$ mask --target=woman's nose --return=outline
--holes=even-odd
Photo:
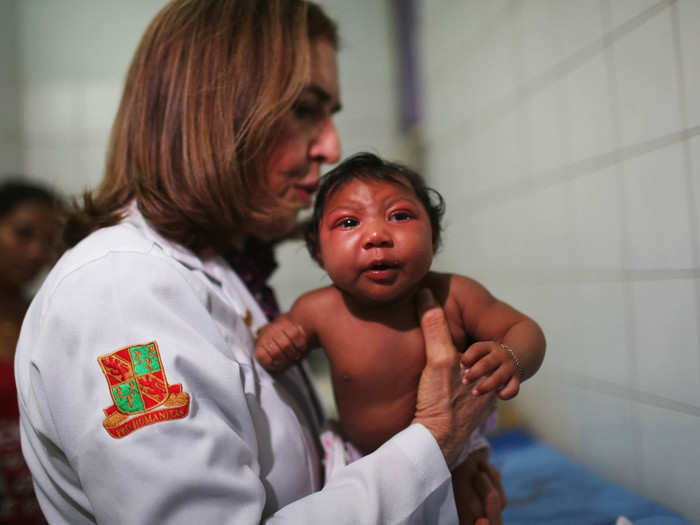
[[[336,163],[340,158],[340,140],[332,118],[330,116],[324,120],[319,134],[311,145],[310,154],[313,160],[324,163]]]
[[[363,245],[365,249],[381,247],[393,247],[393,240],[390,233],[384,225],[378,221],[376,222],[372,222],[366,225],[365,237]]]

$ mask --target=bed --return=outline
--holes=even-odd
[[[504,525],[614,525],[620,515],[626,516],[634,525],[692,525],[676,513],[622,487],[597,476],[533,437],[524,430],[509,430],[490,437],[493,462],[501,472],[508,499],[508,506],[504,512]]]

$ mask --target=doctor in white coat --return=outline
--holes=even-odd
[[[426,295],[421,310],[428,356],[413,424],[324,485],[318,436],[324,420],[303,367],[272,377],[253,358],[255,332],[266,323],[271,300],[259,271],[270,259],[270,242],[287,234],[295,225],[297,212],[310,204],[323,163],[338,161],[340,146],[331,116],[341,107],[335,58],[336,28],[318,6],[298,0],[176,0],[163,7],[145,33],[130,66],[120,107],[114,124],[104,180],[69,216],[65,239],[74,246],[57,263],[31,305],[23,326],[16,358],[23,448],[43,512],[51,524],[254,524],[258,523],[351,524],[458,523],[449,470],[469,433],[489,414],[492,397],[473,398],[459,380],[457,356],[439,308]],[[477,480],[482,500],[472,503],[494,523],[500,522],[501,486],[493,470]]]

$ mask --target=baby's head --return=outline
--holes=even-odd
[[[333,195],[350,182],[354,180],[374,181],[385,182],[411,189],[420,202],[427,213],[432,231],[433,251],[438,249],[441,241],[442,219],[445,209],[444,200],[440,193],[427,186],[422,176],[404,165],[387,161],[371,153],[362,152],[354,155],[346,159],[323,176],[316,197],[312,216],[306,230],[305,237],[307,248],[312,258],[318,262],[319,244],[319,225],[323,217],[327,203]]]
[[[406,167],[385,161],[373,154],[361,153],[347,159],[323,177],[306,237],[307,246],[311,255],[324,269],[336,287],[353,299],[372,304],[386,304],[411,296],[429,272],[434,254],[440,243],[440,224],[445,204],[439,193],[427,187],[421,176]]]

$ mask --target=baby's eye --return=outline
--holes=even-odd
[[[399,211],[392,213],[390,216],[390,220],[395,221],[404,221],[408,220],[412,218],[412,214],[408,212],[404,211]]]
[[[351,228],[357,226],[359,223],[359,221],[353,218],[344,218],[338,222],[338,226],[342,228]]]

